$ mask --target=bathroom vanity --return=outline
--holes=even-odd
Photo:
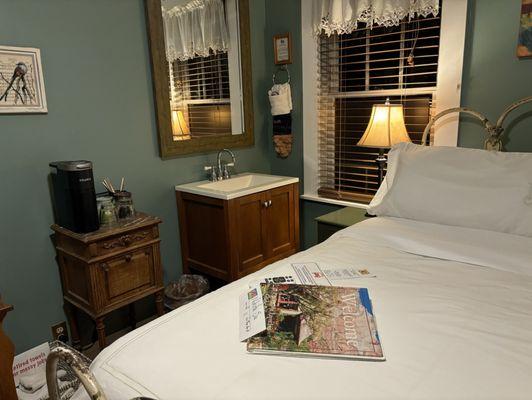
[[[204,181],[176,186],[176,195],[179,218],[183,267],[185,273],[199,272],[227,282],[233,281],[258,270],[271,263],[293,254],[299,250],[299,178],[255,174],[242,174],[228,179],[214,182]]]

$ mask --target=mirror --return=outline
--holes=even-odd
[[[249,0],[145,0],[159,143],[161,158],[168,158],[180,155],[217,150],[226,147],[240,147],[253,145],[253,108],[249,27]]]

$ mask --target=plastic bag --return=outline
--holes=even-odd
[[[173,310],[186,304],[206,294],[209,290],[209,282],[202,276],[185,274],[180,277],[178,281],[169,283],[165,288],[164,295],[165,293],[165,300],[164,302],[166,307]]]

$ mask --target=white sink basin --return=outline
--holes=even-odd
[[[175,190],[227,200],[236,198],[258,192],[298,182],[299,178],[272,175],[249,173],[236,175],[228,179],[214,182],[206,181],[200,181],[176,186]]]

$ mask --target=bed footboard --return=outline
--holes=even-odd
[[[8,312],[12,310],[14,307],[4,304],[0,297],[0,377],[0,399],[5,400],[17,400],[17,396],[13,377],[12,368],[14,353],[14,347],[11,341],[3,331],[3,321]]]

